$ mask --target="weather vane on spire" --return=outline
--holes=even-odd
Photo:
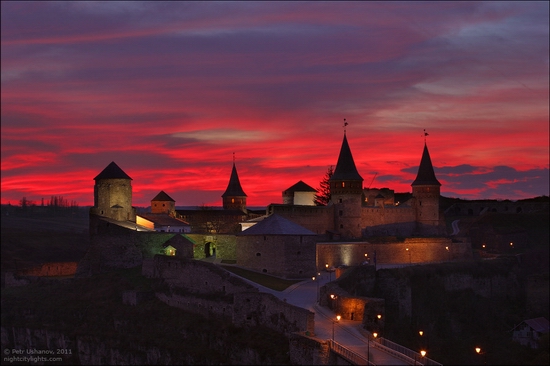
[[[423,133],[425,144],[426,142],[426,136],[430,135],[426,132],[426,129],[424,129],[424,133]]]
[[[346,133],[346,126],[348,125],[348,121],[347,123],[346,118],[344,118],[344,123],[343,127],[344,129],[344,133]]]

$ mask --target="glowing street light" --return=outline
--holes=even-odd
[[[325,264],[326,271],[329,272],[329,280],[331,283],[332,271],[329,270],[329,265],[327,264],[329,263]]]
[[[334,341],[334,325],[335,323],[340,321],[341,317],[340,315],[337,315],[335,320],[332,321],[332,341]]]
[[[317,282],[317,288],[316,297],[316,301],[319,302],[319,278],[317,278],[314,276],[313,275],[312,280]]]
[[[409,257],[409,264],[411,264],[411,250],[410,252],[409,248],[406,248],[407,253],[408,251]]]
[[[484,360],[483,364],[487,364],[486,357],[486,352],[481,349],[480,347],[476,347],[475,350],[475,352],[479,355],[483,357],[483,362]]]

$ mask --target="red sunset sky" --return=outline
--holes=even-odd
[[[93,178],[113,160],[133,179],[133,206],[146,206],[161,189],[176,200],[176,205],[221,205],[221,196],[227,186],[235,152],[236,166],[250,207],[282,202],[281,191],[302,180],[316,189],[330,165],[336,165],[346,118],[348,141],[365,186],[390,188],[398,192],[410,192],[421,156],[426,128],[428,146],[443,196],[470,199],[520,199],[549,194],[549,2],[69,2],[8,2],[1,2],[1,204],[18,204],[23,196],[37,203],[58,194],[83,206],[93,204]]]

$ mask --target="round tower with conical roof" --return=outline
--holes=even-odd
[[[363,188],[363,179],[358,172],[347,140],[345,131],[344,136],[336,167],[333,174],[329,179],[331,198],[331,202],[334,206],[335,227],[335,231],[345,238],[357,238],[362,236],[361,223],[361,215]]]
[[[439,210],[440,191],[441,183],[437,180],[426,143],[425,142],[423,152],[416,179],[412,182],[412,192],[414,199],[414,204],[416,215],[417,228],[420,234],[439,234],[440,217]]]
[[[235,163],[233,163],[232,171],[228,185],[226,190],[222,196],[224,209],[239,209],[246,213],[246,200],[247,196],[243,190],[238,176],[236,168]]]
[[[94,206],[89,213],[119,221],[125,221],[127,220],[136,222],[135,211],[132,206],[132,191],[131,178],[113,161],[99,174],[94,178],[95,182],[94,189]]]

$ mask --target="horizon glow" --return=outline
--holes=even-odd
[[[176,201],[176,206],[220,205],[231,174],[233,155],[249,207],[282,202],[282,192],[300,180],[317,189],[329,166],[335,166],[342,141],[344,117],[348,142],[365,187],[393,189],[396,193],[410,192],[423,149],[425,129],[429,134],[426,139],[442,196],[469,199],[523,199],[549,194],[549,2],[127,2],[1,2],[1,204],[17,204],[23,197],[36,203],[57,195],[83,206],[93,205],[93,180],[112,160],[132,178],[134,207],[146,207],[162,189]]]

